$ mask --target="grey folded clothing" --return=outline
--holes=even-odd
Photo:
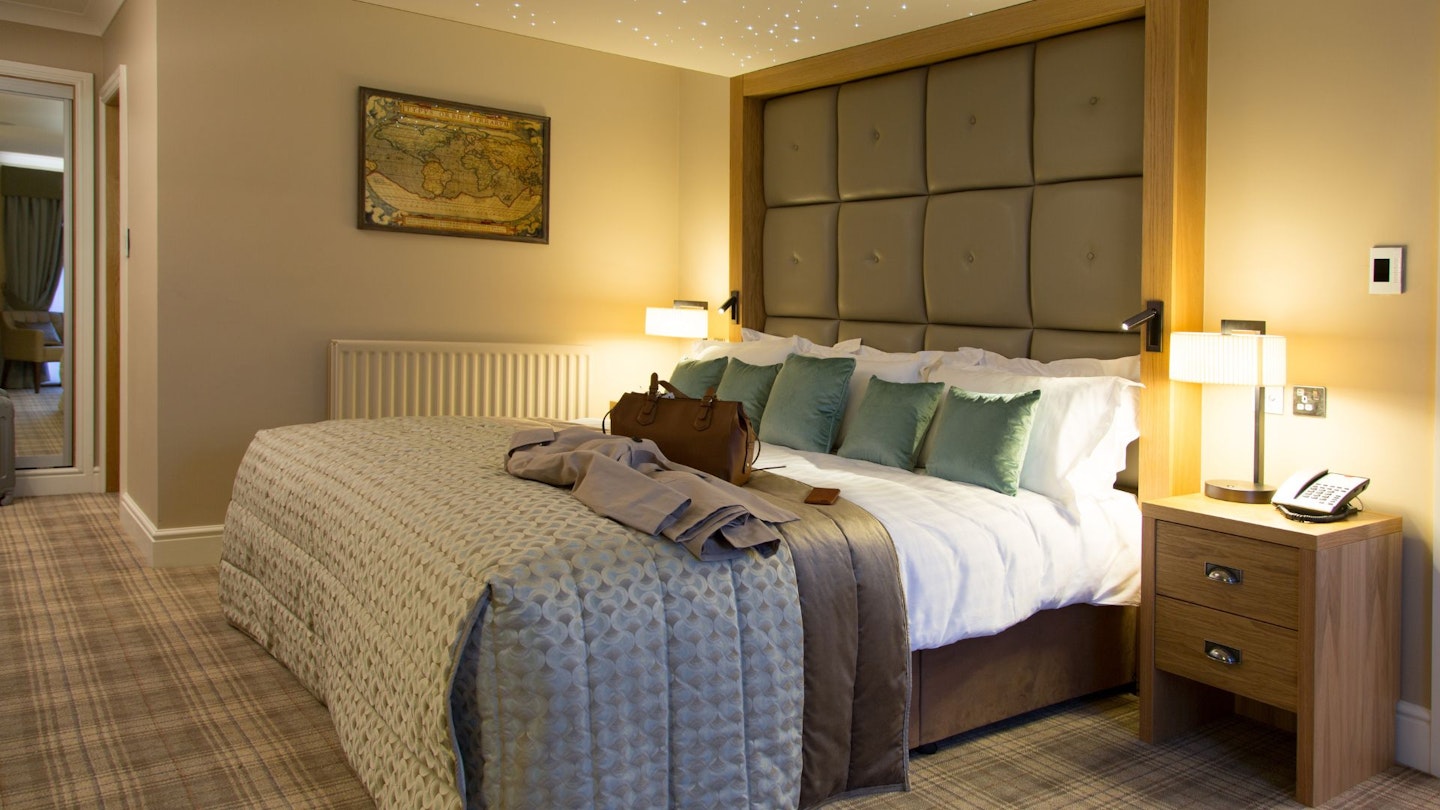
[[[663,536],[686,547],[698,559],[708,561],[728,559],[752,549],[765,556],[775,553],[780,537],[772,525],[797,520],[797,516],[724,480],[668,460],[652,441],[610,435],[587,427],[561,428],[538,427],[518,430],[512,437],[505,468],[511,475],[552,484],[572,486],[572,495],[597,513],[645,533]]]

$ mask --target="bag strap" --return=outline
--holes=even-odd
[[[706,390],[706,395],[700,399],[701,404],[692,423],[692,427],[697,431],[707,431],[711,425],[716,399],[714,386]]]
[[[659,394],[659,380],[658,373],[652,372],[649,387],[646,394],[645,401],[636,419],[638,424],[646,426],[653,424],[657,414]]]

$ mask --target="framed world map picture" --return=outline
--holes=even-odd
[[[359,228],[548,243],[549,118],[361,87],[361,115]]]

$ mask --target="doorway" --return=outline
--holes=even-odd
[[[0,197],[4,197],[0,238],[5,244],[0,350],[6,358],[4,386],[16,401],[17,495],[26,496],[100,491],[104,485],[97,458],[96,300],[94,210],[94,92],[91,74],[0,60],[0,153]]]

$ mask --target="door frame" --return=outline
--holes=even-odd
[[[58,68],[0,60],[0,75],[71,87],[71,130],[67,193],[70,197],[67,247],[73,294],[69,304],[70,345],[69,396],[73,417],[71,466],[17,471],[16,494],[22,497],[104,491],[104,479],[97,456],[96,348],[95,219],[95,104],[94,81],[92,74]]]

